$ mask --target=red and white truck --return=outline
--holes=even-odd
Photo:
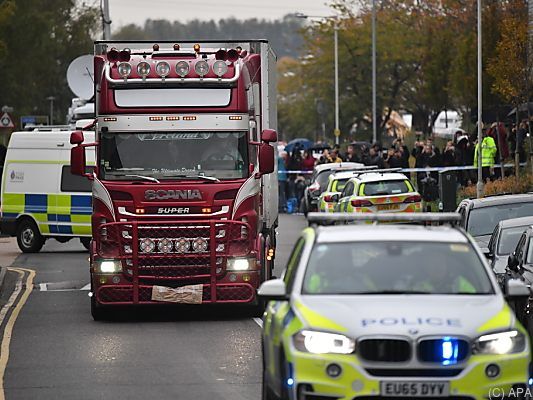
[[[114,306],[169,303],[239,303],[257,305],[256,288],[272,274],[278,219],[278,189],[275,156],[276,140],[276,58],[266,40],[226,42],[95,42],[94,69],[95,95],[95,143],[84,143],[83,130],[72,133],[71,172],[92,179],[92,241],[90,250],[91,306],[93,317],[100,320]],[[88,151],[96,151],[96,168],[89,172],[84,159]]]

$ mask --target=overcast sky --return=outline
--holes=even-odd
[[[171,21],[178,20],[184,22],[195,18],[203,20],[219,19],[233,16],[239,19],[257,18],[262,19],[278,19],[291,12],[300,12],[310,15],[328,16],[333,14],[331,9],[327,6],[328,0],[192,0],[109,0],[110,15],[112,22],[112,30],[118,29],[122,26],[132,23],[142,26],[146,19],[167,19]]]

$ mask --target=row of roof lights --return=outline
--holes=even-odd
[[[216,60],[210,68],[208,61],[204,60],[200,60],[195,63],[194,70],[201,78],[208,74],[211,69],[216,76],[220,78],[226,74],[228,70],[228,66],[224,60]],[[169,75],[171,71],[171,67],[169,63],[165,61],[158,61],[155,67],[156,73],[163,79]],[[128,62],[122,62],[117,65],[117,70],[119,74],[123,79],[127,79],[132,74],[132,65]],[[178,75],[183,78],[189,74],[190,70],[190,66],[188,62],[183,60],[176,63],[175,70]],[[136,68],[138,75],[144,79],[151,73],[151,67],[149,63],[145,61],[141,61]]]

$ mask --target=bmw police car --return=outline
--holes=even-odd
[[[328,185],[325,191],[319,196],[318,205],[318,210],[321,212],[333,212],[337,201],[338,201],[340,193],[341,193],[349,179],[354,176],[354,171],[344,171],[342,172],[338,172],[333,174],[328,177]]]
[[[420,398],[487,399],[491,393],[506,393],[527,388],[529,377],[530,349],[529,338],[509,307],[481,251],[463,230],[449,226],[438,227],[390,224],[372,226],[366,224],[306,228],[295,245],[283,278],[264,282],[258,293],[269,301],[264,317],[262,341],[263,355],[263,399],[343,399]],[[405,214],[332,214],[310,213],[310,221],[339,219],[384,221],[405,220]],[[528,290],[522,281],[509,280],[506,286],[507,296],[523,296]],[[453,219],[458,222],[459,214],[427,214],[409,216],[414,221]]]
[[[337,204],[334,211],[375,213],[378,212],[418,212],[422,211],[422,198],[408,178],[403,174],[385,170],[380,171],[374,171],[356,175],[345,184]]]

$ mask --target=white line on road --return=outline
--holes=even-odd
[[[80,290],[89,291],[91,287],[91,284],[89,283],[87,284],[80,289]]]
[[[41,283],[39,284],[40,290],[41,291],[47,291],[47,284],[45,283]]]
[[[255,317],[257,318],[253,318],[253,321],[261,328],[263,327],[263,323],[262,319]]]

